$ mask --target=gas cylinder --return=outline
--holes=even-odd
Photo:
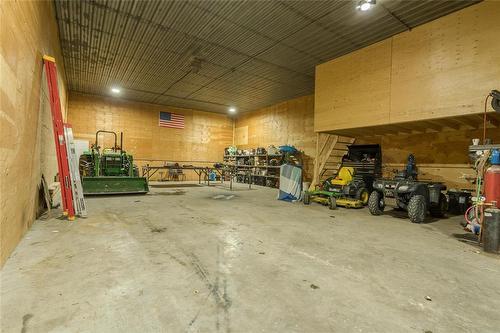
[[[500,208],[500,153],[498,150],[494,150],[490,160],[492,165],[486,170],[484,179],[484,183],[485,203],[493,203],[496,208]]]

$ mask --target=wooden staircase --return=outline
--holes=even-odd
[[[317,133],[316,148],[316,156],[314,162],[314,174],[310,189],[311,190],[328,178],[336,175],[341,165],[343,156],[347,153],[347,147],[354,143],[355,139],[350,137],[346,137],[324,133]]]

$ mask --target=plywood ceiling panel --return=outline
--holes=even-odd
[[[479,1],[421,1],[379,0],[373,10],[361,13],[355,9],[357,1],[237,1],[126,1],[86,0],[82,1],[56,0],[55,3],[69,90],[109,96],[111,86],[120,86],[122,90],[121,98],[145,102],[193,108],[200,107],[213,112],[226,112],[229,105],[234,105],[241,111],[249,111],[301,95],[311,94],[314,89],[314,69],[316,65],[369,45],[398,33],[470,5]],[[191,66],[194,60],[200,66]]]

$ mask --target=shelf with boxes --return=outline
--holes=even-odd
[[[279,187],[280,169],[281,165],[286,164],[292,164],[298,166],[302,166],[301,152],[290,146],[281,146],[277,148],[271,145],[266,148],[260,147],[253,149],[238,149],[234,146],[226,148],[224,152],[224,164],[233,166],[237,168],[236,179],[237,182],[246,183],[251,182],[252,184],[271,187]]]

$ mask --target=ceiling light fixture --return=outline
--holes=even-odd
[[[235,113],[236,112],[236,108],[235,107],[231,107],[227,110],[231,113]]]
[[[190,71],[195,74],[198,74],[201,68],[204,59],[198,56],[193,55],[190,59]]]
[[[122,91],[118,88],[116,87],[112,87],[114,88],[111,88],[111,92],[115,94],[118,94]]]
[[[370,9],[376,4],[376,0],[361,0],[356,7],[357,10],[366,11]]]

